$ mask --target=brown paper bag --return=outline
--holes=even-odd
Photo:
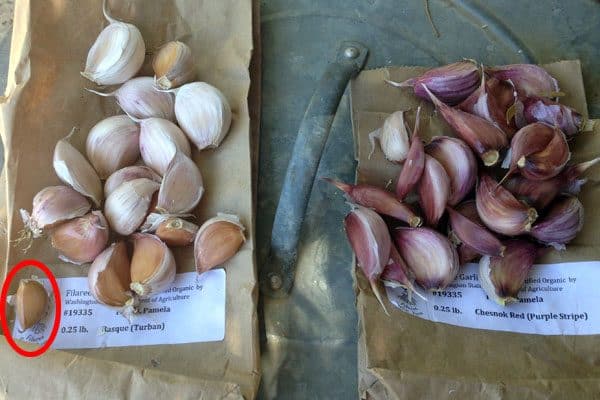
[[[25,359],[16,355],[4,340],[0,341],[0,394],[7,393],[11,397],[73,397],[108,398],[136,396],[186,398],[254,398],[260,376],[256,308],[257,296],[254,254],[253,179],[252,174],[253,154],[248,102],[250,78],[248,69],[252,52],[252,2],[248,0],[199,1],[181,0],[113,0],[108,3],[113,17],[138,25],[145,40],[147,52],[151,53],[166,41],[178,39],[189,44],[197,62],[198,79],[216,85],[229,100],[234,114],[231,131],[218,149],[192,153],[203,174],[206,192],[196,213],[199,223],[221,211],[238,214],[246,227],[247,241],[240,251],[227,265],[226,333],[223,342],[63,351],[50,351],[38,359]],[[75,126],[81,129],[74,140],[81,150],[90,128],[103,117],[120,113],[114,101],[88,93],[83,88],[95,86],[80,76],[89,47],[106,23],[102,16],[101,0],[86,1],[66,0],[20,0],[16,3],[7,92],[2,105],[1,131],[5,147],[5,189],[0,209],[7,216],[6,227],[9,240],[14,240],[23,226],[17,213],[20,208],[30,209],[33,195],[42,188],[59,182],[51,167],[54,144]],[[36,258],[50,266],[58,277],[85,276],[88,269],[61,263],[47,240],[36,241],[25,255],[13,246],[0,246],[0,280],[4,280],[9,269],[22,258]],[[174,250],[179,272],[194,271],[194,265],[191,248]],[[141,75],[151,75],[152,71],[148,58]]]
[[[472,329],[424,320],[404,313],[388,304],[391,316],[385,316],[371,291],[364,275],[357,270],[357,306],[359,317],[359,392],[362,399],[432,399],[436,398],[475,399],[531,399],[594,398],[600,393],[599,340],[597,336],[547,336]],[[358,163],[357,182],[384,186],[398,175],[399,167],[385,160],[378,150],[368,159],[370,148],[367,134],[380,126],[385,117],[394,111],[413,108],[420,104],[424,106],[422,135],[426,140],[435,135],[453,134],[451,129],[433,113],[432,105],[419,99],[408,90],[393,88],[383,82],[385,78],[400,81],[418,75],[425,68],[403,67],[363,71],[351,85],[353,123]],[[564,253],[551,252],[541,262],[583,261],[600,259],[600,239],[596,233],[600,215],[596,203],[600,195],[600,187],[594,184],[600,177],[600,168],[594,168],[586,174],[592,182],[586,185],[579,197],[585,207],[586,217],[584,228]],[[562,102],[577,109],[587,117],[587,110],[579,61],[564,61],[543,66],[557,79],[562,90],[567,93]],[[583,161],[596,157],[600,151],[600,126],[596,125],[595,131],[578,135],[572,145],[573,161]]]

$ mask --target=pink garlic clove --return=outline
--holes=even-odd
[[[531,230],[530,235],[542,243],[553,246],[556,250],[565,250],[565,245],[575,238],[578,232],[582,229],[584,221],[584,209],[582,204],[575,196],[561,196],[550,209],[547,214],[538,220],[533,226]]]

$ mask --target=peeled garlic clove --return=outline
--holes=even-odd
[[[179,152],[177,152],[166,171],[163,178],[158,195],[157,210],[171,214],[186,214],[195,208],[201,200],[204,190],[202,176],[196,164],[190,158]]]
[[[21,279],[18,288],[14,298],[15,312],[17,320],[22,330],[28,329],[40,321],[44,317],[48,310],[48,295],[43,285],[35,280]]]
[[[134,164],[139,157],[140,153],[139,148],[139,136],[140,130],[138,125],[125,115],[119,115],[104,119],[95,125],[89,133],[86,143],[86,148],[88,159],[95,169],[101,179],[106,179],[114,172],[124,167]]]
[[[131,277],[130,276],[130,262],[127,250],[127,245],[123,242],[118,242],[113,244],[97,256],[93,262],[88,272],[88,284],[91,292],[95,299],[101,303],[109,306],[120,307],[125,306],[132,297],[130,290]]]
[[[387,160],[394,162],[401,162],[405,160],[408,154],[409,148],[409,142],[408,133],[406,129],[404,117],[404,111],[397,111],[388,116],[385,120],[383,126],[379,129],[369,134],[369,139],[371,143],[371,153],[373,153],[375,145],[375,138],[379,141],[381,148]]]
[[[432,101],[444,119],[453,129],[475,152],[482,160],[486,166],[493,166],[499,161],[499,151],[508,146],[508,142],[506,134],[498,127],[483,118],[448,106],[437,99],[433,93],[426,87],[423,88],[430,96]]]
[[[480,261],[479,266],[479,279],[481,286],[486,293],[488,297],[503,306],[509,303],[518,301],[518,293],[522,287],[538,254],[537,247],[533,244],[524,240],[515,239],[504,242],[506,248],[503,257],[497,257],[483,256]]]
[[[436,136],[425,148],[426,153],[436,159],[444,168],[447,173],[450,180],[450,195],[448,201],[449,205],[454,206],[464,199],[471,191],[475,184],[477,176],[477,162],[470,148],[461,139],[445,136]]]
[[[459,269],[459,261],[457,252],[449,239],[432,229],[428,228],[399,228],[395,233],[395,239],[399,252],[414,275],[416,282],[426,290],[441,290],[448,286],[455,278]]]
[[[190,140],[200,150],[207,148],[211,148],[218,147],[228,132],[230,127],[232,118],[230,106],[224,95],[216,88],[204,82],[192,82],[184,85],[177,89],[175,100],[175,113],[178,124]]]
[[[479,216],[484,224],[493,231],[509,236],[516,236],[529,232],[538,215],[535,209],[529,207],[515,198],[505,187],[499,186],[497,182],[487,174],[481,174],[476,193],[476,205]]]
[[[170,217],[161,223],[157,228],[155,234],[170,247],[174,247],[187,246],[193,242],[199,227],[192,223],[176,217]]]
[[[200,274],[221,265],[235,255],[246,240],[244,234],[245,229],[236,215],[224,214],[219,213],[217,216],[208,220],[199,228],[194,241],[194,253],[196,270]]]
[[[106,181],[104,187],[104,192],[107,197],[119,186],[123,183],[129,181],[136,179],[145,178],[149,179],[160,184],[162,180],[161,176],[156,173],[150,168],[146,166],[135,165],[135,166],[126,167],[118,170],[111,174]]]
[[[582,204],[576,197],[567,195],[559,198],[546,214],[535,223],[531,230],[530,235],[544,244],[553,246],[556,250],[565,250],[565,245],[576,237],[577,233],[582,229],[584,221],[584,209]]]
[[[163,175],[178,150],[188,157],[192,156],[189,142],[183,131],[176,125],[168,120],[157,118],[150,118],[140,122],[140,151],[144,163],[161,175]]]
[[[450,179],[443,166],[434,158],[425,154],[425,163],[423,173],[419,182],[418,187],[419,203],[424,214],[426,223],[430,225],[435,226],[444,213],[450,194]]]
[[[419,136],[420,112],[422,107],[418,107],[416,114],[415,123],[411,140],[411,145],[405,161],[398,177],[395,190],[397,198],[402,201],[415,186],[419,181],[423,172],[425,160],[424,146]]]
[[[176,265],[174,257],[168,246],[153,234],[135,233],[132,237],[134,249],[131,264],[131,281],[130,288],[138,295],[144,299],[165,290],[171,285],[175,278],[176,272]]]
[[[178,41],[172,41],[161,47],[155,55],[153,61],[153,67],[155,74],[154,78],[156,85],[160,88],[165,90],[178,87],[185,83],[193,81],[195,76],[195,69],[191,51],[187,45]]]
[[[109,236],[109,231],[108,224],[101,211],[94,211],[86,215],[64,223],[53,229],[51,233],[51,245],[60,253],[59,258],[64,261],[78,265],[91,262],[106,248]]]
[[[103,190],[100,179],[94,169],[82,154],[69,143],[66,138],[58,141],[54,150],[53,163],[54,169],[60,180],[69,185],[78,192],[92,199],[96,206],[100,206],[103,196]]]
[[[124,182],[107,197],[104,208],[104,213],[109,223],[111,228],[120,234],[126,236],[131,234],[142,225],[150,209],[151,201],[154,193],[159,189],[160,185],[152,180],[144,178]]]
[[[145,58],[145,46],[143,38],[138,28],[131,24],[118,21],[109,16],[104,3],[103,10],[106,18],[110,24],[104,28],[88,52],[85,70],[82,75],[86,78],[100,85],[109,85],[120,84],[130,79],[140,70]]]
[[[456,105],[468,97],[478,87],[480,71],[476,63],[469,61],[462,61],[440,67],[431,69],[418,77],[409,79],[400,83],[389,81],[387,82],[397,87],[413,87],[415,94],[420,97],[426,100],[430,100],[429,96],[423,88],[423,84],[427,86],[441,101],[449,105]]]
[[[513,84],[520,97],[536,96],[545,97],[554,97],[559,91],[558,82],[545,70],[537,65],[527,64],[512,64],[510,65],[491,67],[486,67],[485,72],[498,80],[509,81]]]
[[[481,255],[499,256],[503,255],[504,247],[498,239],[484,227],[472,221],[448,206],[447,210],[449,214],[450,225],[453,233],[459,240]]]
[[[553,126],[557,126],[562,130],[565,135],[570,136],[576,134],[581,130],[583,122],[583,116],[572,108],[550,100],[546,98],[534,97],[530,97],[523,100],[523,118],[526,123],[543,122]]]
[[[408,205],[397,200],[393,194],[383,189],[370,185],[352,185],[326,178],[325,180],[334,185],[339,189],[345,192],[350,200],[360,205],[374,210],[379,213],[393,217],[407,223],[411,226],[420,226],[422,222],[420,217],[418,217]]]

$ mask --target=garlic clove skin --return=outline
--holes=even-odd
[[[565,195],[558,199],[545,215],[534,224],[531,230],[530,235],[540,242],[553,247],[557,250],[565,250],[566,244],[573,240],[582,228],[584,223],[584,209],[582,203],[574,196]]]
[[[414,276],[397,250],[394,244],[391,244],[390,251],[390,259],[388,263],[385,267],[380,277],[381,280],[385,286],[391,288],[402,287],[406,289],[410,296],[413,292],[420,297],[424,297],[417,292],[414,286]]]
[[[523,115],[522,119],[528,124],[536,122],[543,122],[553,126],[558,126],[566,136],[573,136],[581,130],[583,123],[583,119],[582,115],[572,108],[550,100],[545,98],[535,97],[530,97],[523,100]]]
[[[465,244],[471,249],[475,250],[479,255],[502,256],[504,247],[500,241],[484,227],[472,221],[450,207],[446,207],[449,214],[449,219],[453,234],[459,239],[461,243]]]
[[[152,180],[144,178],[140,178],[125,182],[122,184],[107,197],[104,208],[104,213],[109,223],[111,228],[120,234],[126,236],[131,234],[141,226],[150,210],[151,203],[153,195],[159,189],[160,185]]]
[[[236,215],[218,213],[220,214],[206,221],[199,229],[194,240],[194,253],[196,270],[200,274],[221,265],[234,256],[239,250],[245,241],[244,231],[245,229]]]
[[[419,197],[419,203],[423,211],[426,223],[432,226],[437,225],[445,210],[446,205],[450,196],[450,179],[443,166],[434,158],[425,154],[425,163],[423,173],[419,182],[417,190]]]
[[[53,229],[50,236],[52,247],[56,249],[59,253],[59,258],[64,261],[78,265],[91,262],[106,248],[109,236],[109,231],[108,224],[101,211],[93,211],[86,215],[64,223]]]
[[[192,223],[176,217],[170,217],[158,225],[155,234],[158,237],[170,247],[179,247],[186,246],[192,243],[194,240],[199,227]]]
[[[131,282],[130,287],[139,297],[146,298],[163,291],[169,287],[175,279],[176,271],[176,265],[174,257],[170,249],[156,235],[141,233],[137,233],[131,236],[134,248],[131,263]]]
[[[195,163],[189,158],[180,152],[177,152],[166,171],[159,189],[158,200],[156,207],[158,211],[165,213],[179,215],[188,213],[194,209],[200,201],[204,192],[203,181],[200,171]]]
[[[149,179],[159,184],[161,183],[162,179],[160,175],[159,175],[147,166],[135,165],[120,169],[111,174],[105,182],[104,189],[105,196],[107,197],[119,186],[123,183],[129,181],[136,179],[145,178]]]
[[[179,41],[173,41],[166,44],[160,48],[154,57],[153,62],[153,67],[155,74],[154,78],[156,86],[161,89],[166,90],[178,87],[194,80],[196,74],[195,67],[190,48],[185,44]]]
[[[503,81],[510,81],[518,93],[522,97],[536,96],[543,97],[554,97],[559,91],[558,82],[544,69],[536,65],[530,64],[512,64],[510,65],[491,67],[486,67],[484,72],[497,79]]]
[[[227,134],[230,128],[232,117],[230,105],[224,95],[216,88],[204,82],[192,82],[184,85],[177,89],[175,97],[175,113],[178,124],[189,139],[200,150],[218,147]]]
[[[177,151],[181,152],[188,157],[191,157],[191,151],[190,144],[184,132],[176,125],[168,120],[157,118],[152,118],[141,121],[140,126],[140,152],[144,163],[162,176],[166,171]]]
[[[409,139],[404,118],[404,111],[397,111],[388,116],[385,120],[381,128],[369,134],[369,138],[371,145],[371,155],[375,147],[375,140],[377,139],[384,154],[387,160],[394,162],[403,162],[407,157],[409,149]]]
[[[138,125],[125,115],[119,115],[104,119],[98,123],[90,130],[86,143],[86,150],[88,159],[95,169],[101,179],[106,179],[114,172],[124,167],[134,164],[140,155],[139,146],[139,138],[140,130]]]
[[[53,166],[56,173],[61,181],[69,185],[78,192],[87,197],[91,198],[95,205],[99,207],[103,198],[103,188],[99,177],[95,170],[81,153],[70,144],[66,139],[62,139],[56,144],[53,157]]]
[[[48,310],[48,294],[42,284],[36,280],[28,279],[22,279],[19,283],[17,291],[14,298],[15,312],[18,323],[22,330],[26,330],[30,328],[40,321],[44,317]]]
[[[399,174],[395,190],[397,199],[401,201],[404,199],[417,184],[421,178],[424,169],[425,161],[425,156],[423,143],[418,135],[413,135],[411,145],[406,159]]]
[[[95,258],[88,272],[88,283],[90,291],[96,300],[105,305],[116,307],[124,307],[132,297],[130,290],[131,277],[130,276],[130,262],[127,250],[127,245],[123,242],[118,242],[112,244]]]

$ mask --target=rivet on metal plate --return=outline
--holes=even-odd
[[[355,47],[349,47],[345,49],[344,54],[346,58],[353,59],[357,58],[360,53],[358,49]]]

